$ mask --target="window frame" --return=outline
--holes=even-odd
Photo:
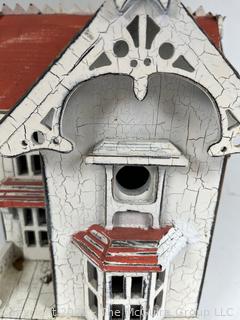
[[[50,259],[49,252],[49,238],[48,240],[48,244],[43,245],[43,241],[41,241],[41,232],[43,232],[47,234],[45,236],[49,237],[48,233],[47,224],[43,225],[39,225],[38,214],[38,209],[40,208],[33,208],[27,207],[25,208],[18,208],[17,210],[20,223],[21,232],[22,236],[22,244],[24,255],[27,259],[40,260],[48,260]],[[28,245],[26,235],[29,232],[34,232],[35,241],[35,245]],[[30,209],[31,211],[32,224],[26,225],[25,222],[25,211],[29,211]],[[45,210],[45,214],[47,214],[46,212]]]
[[[84,292],[86,308],[86,318],[89,319],[93,319],[98,320],[103,319],[103,288],[104,276],[104,272],[99,269],[98,266],[85,256],[84,257],[83,265],[84,271]],[[95,286],[89,281],[88,272],[88,268],[89,264],[96,268],[97,276],[97,286]],[[98,304],[97,311],[98,315],[94,314],[94,313],[90,306],[89,295],[89,290],[96,296],[97,300],[97,306]]]
[[[147,309],[148,307],[148,295],[151,283],[151,277],[150,273],[117,273],[106,273],[105,288],[106,304],[105,309],[105,319],[111,320],[111,316],[110,312],[111,312],[112,305],[123,305],[124,307],[123,313],[125,314],[124,320],[131,320],[131,306],[138,306],[142,307],[143,311],[143,315],[141,316],[141,320],[146,320],[148,315]],[[125,284],[123,295],[122,297],[115,297],[111,294],[112,292],[112,277],[118,277],[116,276],[122,277],[123,275]],[[142,278],[142,286],[143,294],[139,297],[132,297],[132,278]]]
[[[166,295],[168,286],[169,268],[167,268],[161,272],[164,277],[163,276],[163,281],[159,284],[158,277],[158,273],[160,272],[156,272],[152,273],[151,278],[151,285],[149,297],[149,309],[148,314],[149,312],[149,317],[154,320],[160,320],[165,318],[165,313]],[[162,302],[160,307],[156,312],[155,306],[155,302],[157,298],[161,293],[162,291]]]
[[[41,157],[40,156],[39,152],[32,152],[28,154],[26,154],[20,155],[26,157],[27,167],[27,169],[28,173],[24,174],[19,174],[18,161],[17,159],[20,157],[17,157],[13,159],[14,173],[17,178],[36,178],[36,179],[41,177],[42,176],[42,172],[41,171],[37,174],[34,173],[33,162],[32,157],[37,156]],[[40,161],[41,163],[41,160]]]

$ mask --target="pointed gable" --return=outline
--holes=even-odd
[[[59,59],[3,122],[0,127],[0,152],[6,156],[14,156],[32,150],[48,149],[63,152],[70,152],[73,148],[73,144],[61,135],[61,121],[64,109],[64,101],[75,86],[92,78],[107,74],[122,74],[130,76],[133,81],[133,89],[137,99],[143,100],[147,93],[149,76],[157,72],[175,74],[191,81],[202,88],[210,98],[218,114],[222,130],[222,136],[220,141],[209,149],[210,155],[219,156],[239,152],[239,146],[235,141],[239,133],[239,125],[230,128],[226,112],[230,111],[237,122],[240,117],[239,105],[240,101],[239,92],[240,82],[237,74],[227,61],[197,25],[184,6],[176,0],[163,4],[159,0],[140,1],[107,0],[100,9],[92,21]],[[51,109],[53,111],[52,126],[46,126],[42,120],[46,118]]]

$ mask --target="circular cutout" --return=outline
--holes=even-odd
[[[114,44],[113,50],[115,55],[120,58],[124,57],[128,54],[129,50],[129,47],[126,41],[122,40],[118,41]]]
[[[150,173],[145,167],[141,166],[124,166],[117,172],[116,176],[116,180],[118,184],[125,192],[128,191],[134,192],[141,193],[145,191],[149,185],[150,177]]]
[[[150,66],[151,64],[151,59],[150,58],[146,58],[144,61],[145,66]]]
[[[44,132],[39,131],[35,131],[32,135],[32,139],[33,143],[39,144],[40,145],[44,143],[45,141],[45,137],[43,133]]]
[[[173,57],[174,53],[174,46],[170,43],[164,43],[160,46],[159,50],[159,54],[162,59],[167,60]]]
[[[137,67],[138,63],[137,60],[133,60],[130,62],[130,66],[134,68]]]
[[[56,137],[52,140],[53,144],[58,145],[59,145],[61,141],[60,137]]]
[[[27,147],[28,146],[28,142],[26,140],[22,140],[22,142],[21,142],[23,147]]]

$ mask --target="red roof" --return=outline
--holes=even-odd
[[[197,23],[202,30],[207,34],[209,39],[214,43],[217,48],[222,49],[221,40],[221,36],[219,28],[218,20],[218,16],[208,15],[206,16],[204,16],[194,17]]]
[[[64,14],[62,15],[18,15],[0,16],[0,106],[0,110],[8,110],[14,106],[26,93],[66,47],[71,42],[75,35],[81,31],[91,17],[90,16],[68,15]],[[213,16],[207,16],[205,17],[195,17],[196,21],[207,34],[218,48],[221,42],[217,18]]]
[[[72,40],[77,33],[79,33],[89,20],[90,16],[68,15],[12,15],[8,16],[0,16],[0,106],[0,110],[7,110],[14,106],[19,99],[23,97],[36,81],[47,69]]]
[[[137,228],[113,228],[112,230],[108,230],[99,225],[93,225],[88,230],[79,232],[73,236],[72,240],[75,245],[90,259],[100,268],[104,271],[113,272],[154,272],[161,271],[161,266],[158,262],[157,252],[160,240],[167,234],[171,227],[166,227],[158,229],[151,229],[145,230]]]
[[[0,188],[0,208],[45,208],[45,196],[43,182],[38,180],[22,180],[9,178],[1,183]]]

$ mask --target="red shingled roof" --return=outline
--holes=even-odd
[[[209,14],[209,15],[204,16],[194,17],[196,21],[199,26],[208,36],[208,37],[215,45],[217,47],[221,50],[222,49],[221,40],[221,35],[220,33],[218,21],[218,17]]]
[[[14,106],[19,99],[31,88],[34,83],[46,70],[58,56],[67,46],[71,42],[73,38],[86,24],[90,18],[89,16],[68,15],[12,15],[8,16],[0,16],[0,106],[0,110],[7,110]]]
[[[45,198],[43,182],[38,180],[28,180],[9,178],[2,182],[1,181],[0,192],[0,208],[45,208]]]
[[[157,252],[160,240],[167,234],[171,227],[166,227],[158,229],[151,229],[145,230],[137,228],[114,228],[111,230],[106,229],[102,226],[98,225],[93,225],[88,230],[79,232],[73,236],[72,240],[75,245],[90,259],[100,268],[104,271],[111,272],[157,272],[161,271],[161,266],[158,261]]]
[[[71,42],[73,38],[86,24],[90,20],[91,16],[65,15],[20,15],[0,16],[0,106],[0,110],[8,110],[14,106],[20,98],[21,99],[37,80],[47,69],[57,57],[67,46]],[[207,34],[217,47],[220,47],[220,37],[217,18],[213,16],[207,16],[205,17],[195,17],[196,21]]]

